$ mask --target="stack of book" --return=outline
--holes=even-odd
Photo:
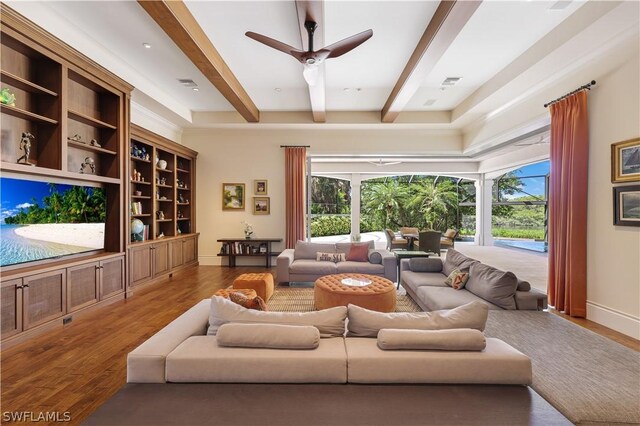
[[[131,205],[131,211],[132,215],[139,215],[143,214],[142,207],[142,203],[140,202],[132,202]]]

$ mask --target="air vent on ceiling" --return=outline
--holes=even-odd
[[[572,0],[559,0],[548,8],[548,10],[553,10],[557,11],[558,10],[562,10],[569,6],[571,4]]]
[[[431,106],[438,100],[434,99],[429,99],[425,101],[423,105],[426,106]]]
[[[185,87],[189,88],[193,88],[198,86],[197,85],[192,79],[178,79],[179,83]]]
[[[442,83],[441,85],[444,86],[454,86],[462,78],[460,77],[447,77]]]

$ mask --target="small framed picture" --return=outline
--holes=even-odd
[[[255,180],[254,183],[254,191],[255,195],[267,195],[267,180]]]
[[[270,215],[270,197],[254,197],[253,200],[254,208],[253,213],[256,215]]]
[[[640,182],[640,138],[636,139],[624,141],[612,144],[612,182],[616,183],[623,182]]]
[[[640,185],[633,185],[629,186],[619,186],[613,188],[614,216],[614,225],[619,226],[640,226]]]
[[[245,210],[245,183],[222,183],[222,204],[223,210]]]

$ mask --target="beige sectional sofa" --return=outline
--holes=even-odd
[[[397,261],[393,253],[384,249],[375,249],[373,240],[369,242],[369,260],[366,262],[344,261],[335,262],[318,260],[317,253],[348,253],[352,243],[315,243],[298,241],[295,249],[285,249],[277,258],[277,269],[276,273],[278,282],[282,283],[291,282],[312,282],[322,276],[333,274],[352,273],[359,273],[380,276],[395,282],[397,278]]]
[[[531,287],[528,282],[520,280],[512,273],[499,270],[468,257],[453,249],[449,249],[444,263],[440,258],[425,258],[403,259],[401,263],[401,284],[422,309],[429,311],[454,308],[475,301],[483,302],[491,310],[539,310],[547,308],[547,298],[545,294]],[[469,277],[464,289],[457,290],[446,284],[445,279],[455,269],[469,272]]]
[[[284,313],[249,311],[223,298],[216,297],[201,301],[131,352],[127,360],[127,383],[201,382],[232,383],[415,383],[530,384],[532,375],[530,359],[501,340],[484,337],[479,330],[484,328],[488,311],[484,305],[476,303],[453,310],[434,313],[416,313],[384,314],[353,306],[332,308],[311,313]],[[224,328],[239,324],[250,324],[256,327],[268,325],[270,321],[288,325],[284,327],[317,327],[313,349],[286,349],[286,343],[279,349],[256,347],[234,347],[222,342]],[[471,333],[480,334],[484,350],[382,350],[376,336],[383,329],[389,328],[392,333],[398,329],[416,333],[447,333],[449,328],[456,329],[457,333]],[[277,346],[278,338],[273,336]]]

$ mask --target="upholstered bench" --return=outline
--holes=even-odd
[[[241,289],[243,288],[234,289],[233,287],[229,287],[225,289],[220,289],[215,292],[213,296],[220,296],[228,299],[230,293],[235,292],[240,293],[250,299],[254,298],[258,295],[254,289]]]
[[[245,273],[236,278],[233,283],[233,289],[251,289],[255,290],[256,294],[262,298],[266,303],[274,293],[274,283],[273,276],[269,273]]]

